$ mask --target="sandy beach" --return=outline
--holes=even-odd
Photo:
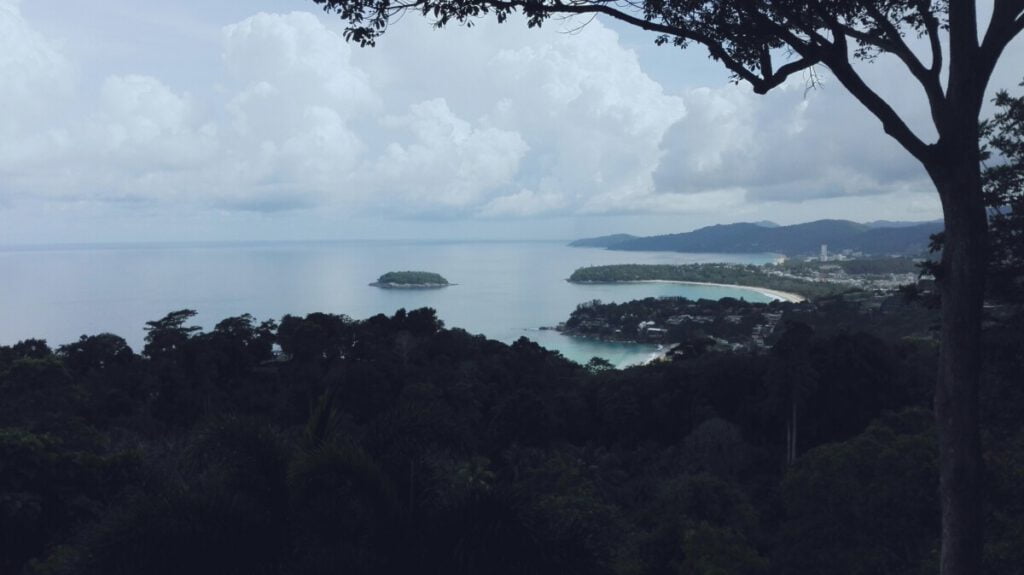
[[[666,283],[675,284],[698,285],[721,287],[735,288],[752,291],[780,300],[796,303],[806,301],[805,297],[798,294],[765,288],[732,284],[725,284],[705,282],[699,282],[675,280],[633,280],[635,281],[611,282],[593,282],[596,283]],[[582,283],[592,283],[590,282],[579,282]]]

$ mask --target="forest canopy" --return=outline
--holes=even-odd
[[[818,318],[835,329],[827,334],[799,321],[784,326],[772,347],[757,353],[695,353],[682,360],[619,371],[596,359],[583,367],[524,338],[509,345],[445,327],[431,308],[358,319],[323,313],[261,321],[247,315],[225,319],[209,332],[188,326],[193,310],[179,310],[149,324],[148,344],[140,356],[115,334],[89,335],[55,349],[38,339],[0,349],[0,572],[25,574],[350,573],[645,574],[718,572],[754,575],[813,573],[932,572],[940,534],[934,423],[928,411],[937,350],[932,340],[894,338],[888,342],[863,331],[860,314]],[[1013,574],[1024,560],[1024,508],[1020,499],[1024,396],[1018,384],[1024,317],[991,325],[985,336],[989,358],[982,403],[990,474],[986,574]]]

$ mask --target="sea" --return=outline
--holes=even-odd
[[[581,364],[599,356],[620,367],[643,362],[658,351],[654,345],[603,342],[567,336],[549,329],[566,320],[579,303],[595,300],[618,302],[658,296],[717,299],[729,296],[762,303],[774,298],[754,289],[660,283],[578,285],[565,281],[577,267],[608,264],[765,263],[778,259],[776,254],[705,254],[662,252],[628,252],[572,247],[553,241],[341,241],[69,245],[0,248],[0,346],[31,338],[43,338],[54,347],[77,340],[83,334],[113,333],[125,338],[137,352],[143,347],[145,323],[184,307],[198,312],[192,323],[208,330],[223,318],[249,313],[261,320],[321,311],[363,319],[379,313],[392,314],[398,309],[434,308],[447,327],[455,327],[508,343],[524,336]],[[437,271],[455,285],[441,289],[419,290],[381,289],[368,285],[385,272],[406,270]]]

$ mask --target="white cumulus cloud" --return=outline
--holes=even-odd
[[[529,148],[519,133],[486,126],[475,126],[455,115],[443,99],[435,99],[411,105],[407,115],[386,118],[383,125],[410,138],[409,144],[396,141],[388,143],[369,171],[369,179],[364,186],[376,191],[383,203],[398,200],[404,209],[412,211],[459,210],[479,205],[482,200],[511,183],[517,173],[520,160]]]
[[[71,98],[74,83],[70,64],[57,45],[33,29],[22,15],[18,2],[0,0],[0,102],[0,174],[5,175],[7,180],[22,179],[22,169],[38,169],[40,162],[51,156],[68,143],[68,135],[59,122]],[[0,201],[11,193],[10,189],[0,188]]]
[[[925,175],[916,161],[896,143],[881,133],[880,124],[835,83],[809,91],[800,79],[795,79],[765,96],[757,96],[744,86],[692,89],[683,94],[687,115],[672,127],[665,139],[665,157],[655,176],[658,192],[691,194],[727,187],[744,189],[747,201],[801,201],[817,198],[872,195],[894,192],[908,187],[929,188]]]
[[[69,214],[77,206],[143,206],[152,213],[171,205],[177,212],[266,214],[305,209],[329,220],[331,216],[437,220],[519,218],[593,216],[620,214],[741,214],[745,217],[758,209],[809,200],[912,195],[930,189],[920,168],[836,82],[808,92],[799,78],[764,97],[744,86],[720,85],[669,92],[649,74],[611,26],[596,20],[578,29],[552,21],[540,30],[482,20],[474,28],[452,27],[438,32],[420,17],[397,22],[375,49],[361,49],[343,41],[341,22],[311,12],[259,13],[210,30],[209,53],[193,63],[202,73],[170,72],[142,57],[129,60],[139,67],[88,76],[81,51],[43,35],[23,14],[26,4],[0,0],[0,207],[27,201],[46,202]],[[912,105],[914,95],[887,87],[913,125],[928,124],[927,111]],[[139,45],[131,30],[111,30],[111,46]],[[882,85],[894,70],[881,60],[867,74]]]

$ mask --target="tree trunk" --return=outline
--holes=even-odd
[[[986,269],[987,219],[982,195],[975,123],[974,135],[961,133],[960,146],[940,145],[939,161],[929,171],[942,199],[945,227],[942,260],[938,280],[942,304],[941,343],[938,377],[934,402],[940,453],[940,496],[942,504],[942,543],[940,571],[942,575],[973,575],[980,573],[983,541],[982,467],[979,427],[978,400],[982,360],[981,325]]]
[[[794,400],[791,407],[792,419],[792,436],[790,454],[790,464],[794,464],[797,456],[797,443],[798,439],[797,435],[798,431],[797,406],[795,399]]]

